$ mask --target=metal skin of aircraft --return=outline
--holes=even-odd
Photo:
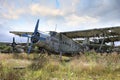
[[[56,52],[56,53],[60,53],[61,56],[63,52],[64,53],[69,54],[73,53],[71,54],[82,52],[84,50],[82,45],[79,43],[64,35],[60,33],[54,32],[56,31],[51,31],[48,33],[47,34],[42,32],[38,30],[39,24],[39,18],[37,22],[33,33],[31,32],[24,32],[10,31],[10,33],[12,33],[16,35],[23,36],[21,37],[26,37],[28,38],[28,42],[30,37],[31,41],[30,45],[28,49],[28,52],[29,54],[32,48],[33,44],[36,44],[39,48],[43,48],[49,51]]]

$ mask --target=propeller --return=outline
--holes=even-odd
[[[15,48],[16,44],[17,45],[15,41],[15,38],[13,36],[13,41],[11,46],[12,46],[14,52]]]
[[[39,20],[40,19],[38,19],[33,33],[31,37],[31,41],[30,45],[28,49],[28,53],[30,53],[31,50],[34,43],[37,43],[39,41],[40,33],[38,32]]]

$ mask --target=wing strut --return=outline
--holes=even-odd
[[[105,35],[107,34],[103,35],[104,37],[99,48],[100,53],[105,39]]]

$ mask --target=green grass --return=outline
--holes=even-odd
[[[119,80],[120,78],[120,54],[113,53],[108,55],[105,55],[105,54],[101,56],[100,54],[96,54],[95,52],[87,52],[83,55],[82,53],[80,56],[68,57],[63,56],[62,59],[62,61],[58,60],[60,59],[58,55],[51,55],[49,56],[45,54],[32,54],[28,55],[24,53],[25,54],[0,54],[0,80]],[[15,67],[19,67],[19,66],[23,66],[26,68],[22,69],[15,69]]]

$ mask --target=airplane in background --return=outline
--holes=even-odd
[[[14,42],[10,43],[10,45],[12,48],[12,52],[20,53],[24,52],[25,47],[26,43],[16,43],[15,38],[16,37],[13,37],[13,41]]]
[[[13,43],[7,42],[0,42],[0,48],[1,46],[0,51],[2,53],[14,53],[12,52],[20,53],[24,52],[24,45],[25,47],[26,43],[16,43],[15,38],[16,37],[13,37],[12,42]]]
[[[103,46],[107,46],[106,45],[105,43],[109,42],[113,43],[113,47],[114,46],[114,42],[116,41],[120,41],[120,27],[113,27],[107,28],[95,29],[79,31],[62,32],[58,33],[54,31],[49,31],[49,33],[42,32],[38,30],[39,23],[39,19],[38,19],[35,27],[34,32],[23,32],[15,31],[11,31],[9,32],[19,36],[25,37],[29,38],[28,39],[27,43],[29,44],[29,39],[31,40],[30,45],[28,51],[29,54],[31,50],[33,45],[36,44],[39,48],[43,48],[49,51],[60,53],[61,56],[63,54],[61,53],[73,54],[86,51],[89,50],[90,46],[92,46],[94,50],[97,47],[94,45],[98,44],[99,48],[96,49],[100,51],[101,51]],[[85,40],[82,41],[82,43],[78,43],[82,40],[80,40],[81,38]],[[92,40],[93,44],[90,43],[90,40]],[[79,39],[79,42],[78,41]]]

